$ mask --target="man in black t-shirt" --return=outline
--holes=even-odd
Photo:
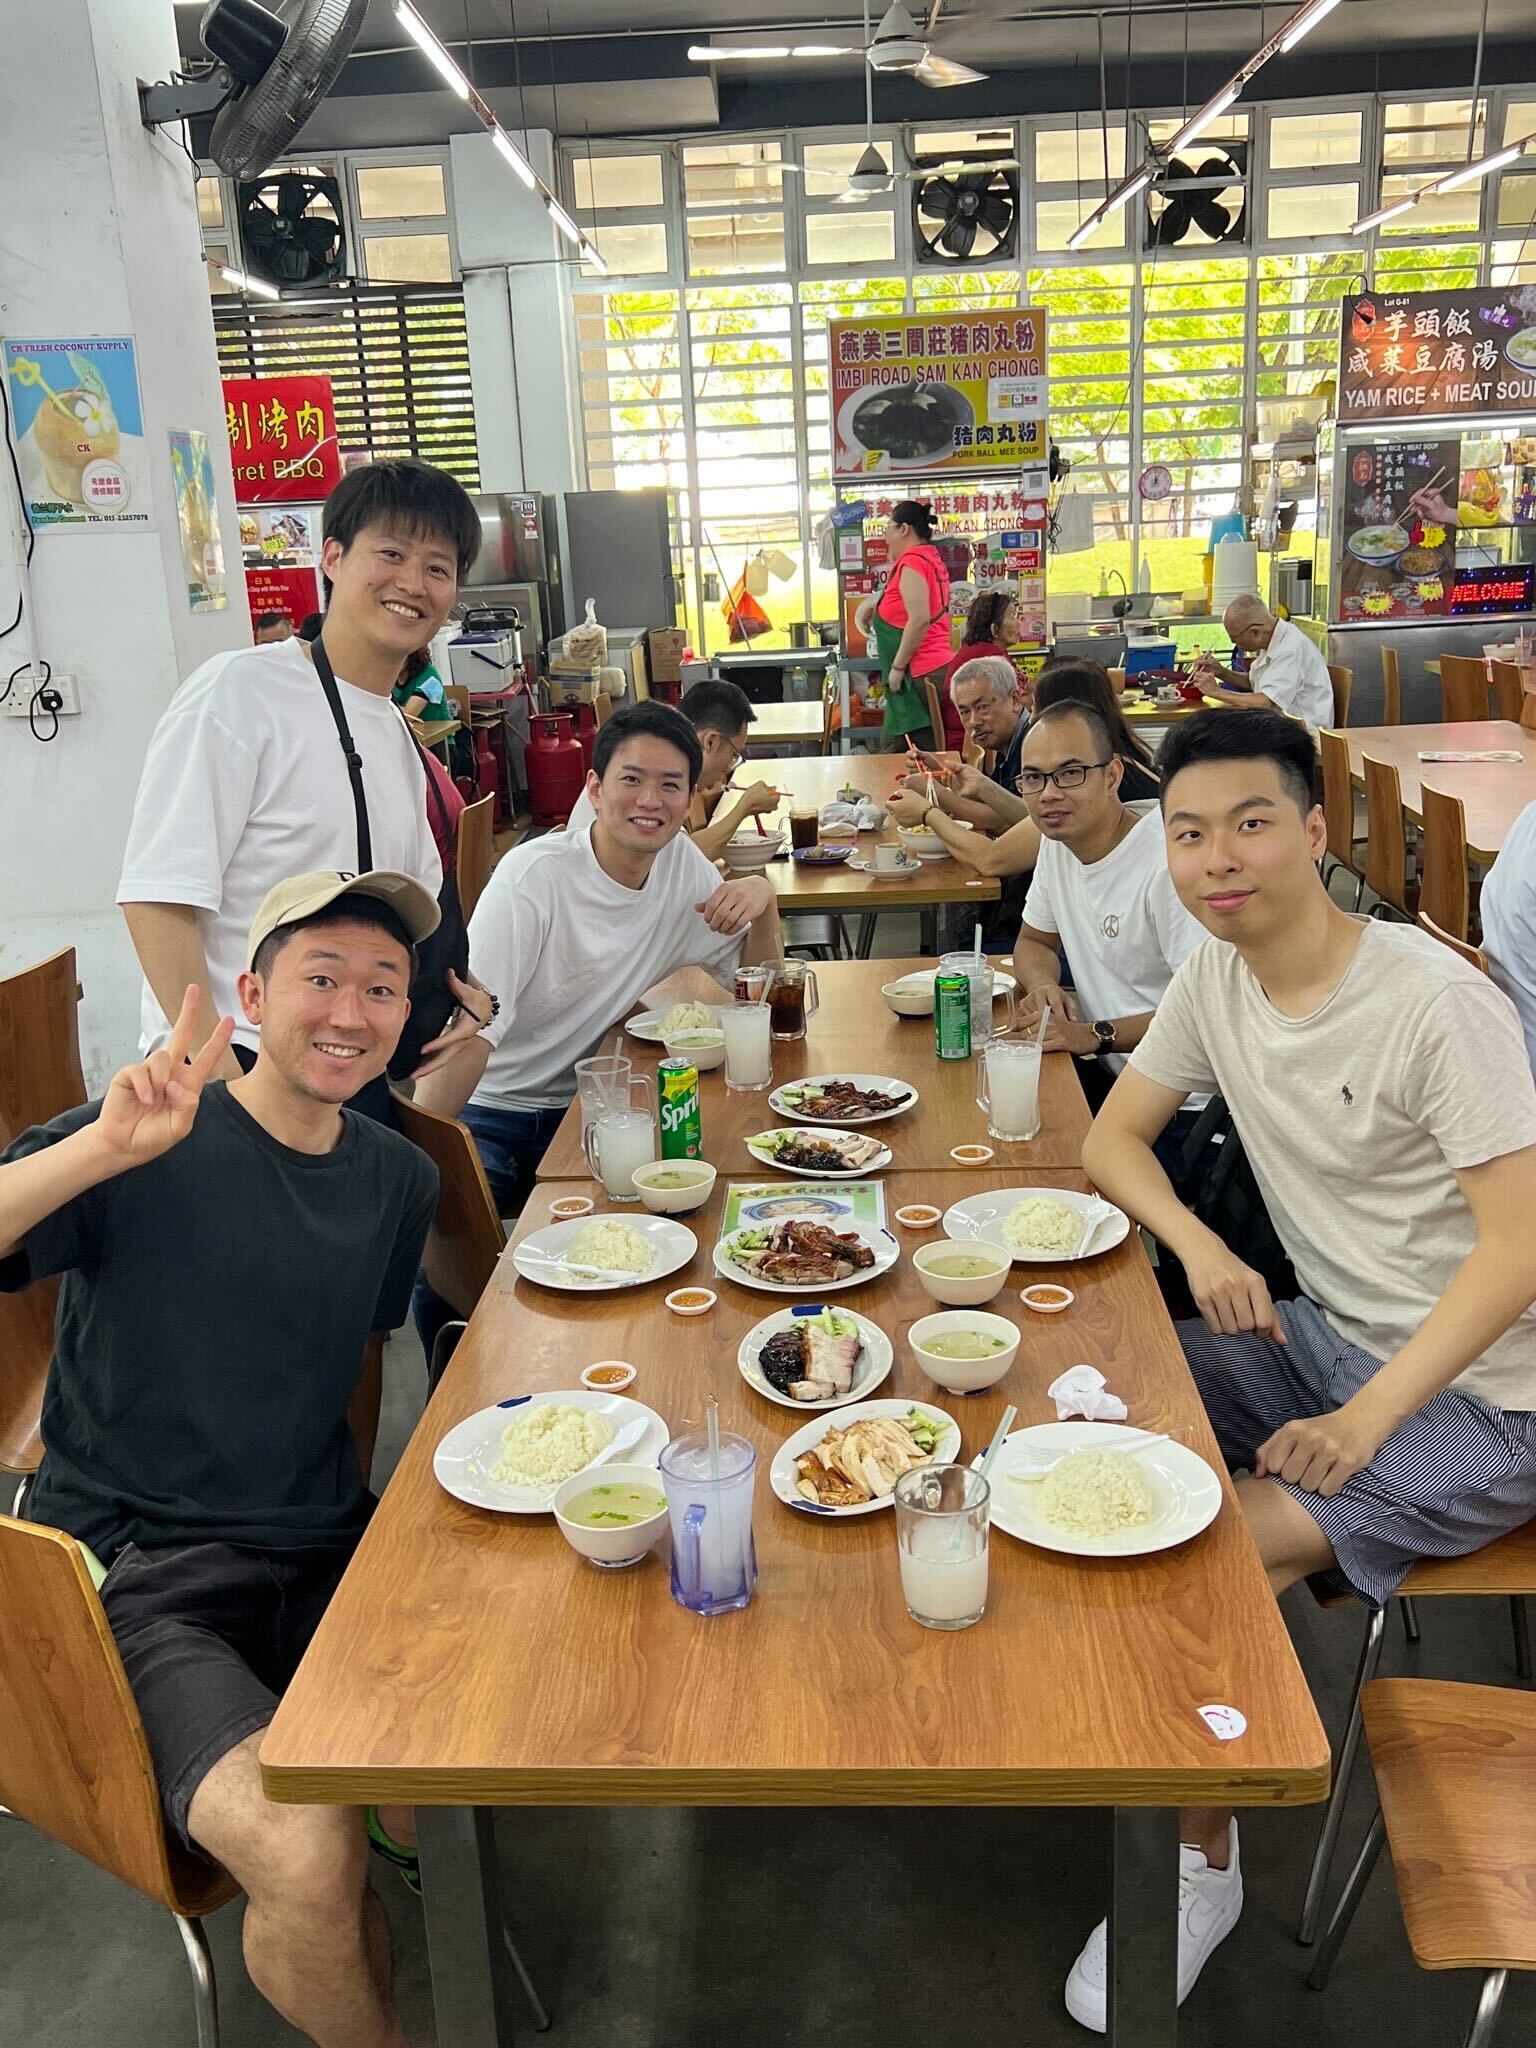
[[[310,874],[274,888],[258,913],[237,992],[246,1017],[262,1036],[253,1071],[227,1083],[211,1079],[231,1039],[225,1016],[192,1059],[200,991],[189,987],[169,1046],[115,1076],[102,1099],[23,1134],[0,1158],[0,1287],[11,1292],[51,1273],[63,1278],[42,1422],[45,1453],[29,1512],[77,1537],[107,1570],[100,1594],[145,1726],[166,1815],[180,1840],[226,1867],[249,1896],[243,1943],[252,1980],[291,2024],[316,2041],[405,2048],[392,2000],[386,1925],[366,1882],[363,1819],[355,1810],[269,1804],[258,1773],[258,1743],[363,1530],[372,1502],[367,1483],[384,1335],[403,1320],[438,1189],[431,1161],[398,1135],[342,1106],[385,1068],[406,1018],[415,947],[438,923],[437,903],[407,875]]]

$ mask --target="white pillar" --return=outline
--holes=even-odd
[[[181,678],[216,651],[249,642],[234,497],[191,165],[172,135],[140,126],[135,80],[163,80],[178,63],[173,11],[166,0],[48,0],[48,5],[6,9],[6,112],[0,124],[0,189],[13,197],[0,230],[0,332],[11,339],[130,334],[136,340],[152,515],[151,530],[41,530],[29,575],[36,608],[0,647],[0,682],[34,651],[78,680],[81,716],[63,719],[52,744],[39,744],[25,720],[0,715],[0,976],[73,944],[86,994],[80,1025],[88,1086],[99,1087],[137,1044],[139,973],[114,896],[140,764],[153,725]],[[225,611],[192,614],[178,539],[168,432],[190,427],[209,436],[230,598]],[[0,624],[15,611],[21,536],[8,462],[0,468]]]

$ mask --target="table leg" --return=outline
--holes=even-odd
[[[1112,2048],[1173,2048],[1177,2040],[1177,1878],[1179,1858],[1178,1812],[1170,1809],[1118,1808],[1113,1811],[1112,1885],[1108,1922],[1108,2038]]]
[[[493,1809],[483,1807],[417,1807],[417,1823],[437,2040],[454,2048],[514,2048],[513,2011],[515,1988],[503,1939],[504,1918],[493,1830]]]

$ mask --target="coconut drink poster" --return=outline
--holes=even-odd
[[[228,602],[223,547],[207,435],[197,430],[172,430],[169,441],[182,556],[189,606],[193,612],[224,609]]]
[[[151,526],[151,492],[134,340],[129,336],[6,340],[5,369],[24,493],[32,527]]]

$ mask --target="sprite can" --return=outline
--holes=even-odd
[[[971,1053],[971,1012],[969,979],[963,975],[941,975],[936,978],[934,1015],[937,1058],[941,1060],[957,1060],[969,1058]]]
[[[668,1058],[660,1062],[658,1068],[658,1095],[660,1111],[660,1148],[663,1159],[700,1158],[702,1148],[699,1078],[696,1066],[686,1058]]]

